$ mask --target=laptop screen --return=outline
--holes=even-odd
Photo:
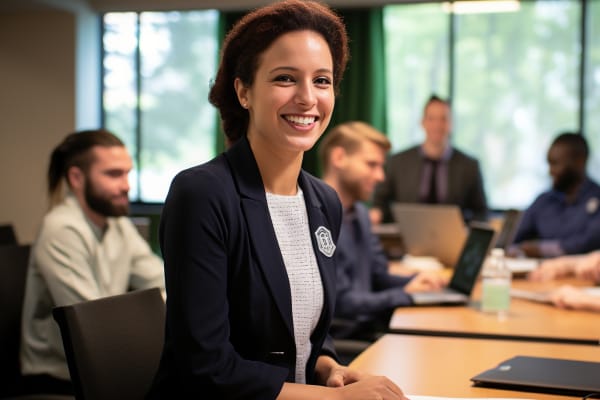
[[[504,216],[504,221],[501,229],[496,240],[495,247],[498,248],[508,249],[510,245],[512,245],[516,232],[522,216],[522,212],[514,209],[510,209],[505,211]]]
[[[394,219],[404,243],[406,254],[413,256],[433,256],[446,266],[454,266],[457,262],[461,250],[465,243],[467,231],[459,207],[455,205],[438,204],[392,203],[392,210]]]
[[[449,287],[467,295],[470,295],[491,243],[494,236],[494,229],[485,225],[471,224],[468,236],[455,268]]]

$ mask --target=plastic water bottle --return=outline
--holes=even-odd
[[[507,317],[510,306],[510,291],[512,274],[505,261],[504,256],[504,250],[499,248],[494,248],[484,267],[482,274],[482,287],[481,310],[487,313],[495,313],[500,317]]]

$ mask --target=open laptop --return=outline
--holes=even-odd
[[[583,396],[590,393],[600,392],[600,362],[594,362],[527,356],[517,356],[502,362],[496,367],[483,372],[471,378],[476,386],[480,386],[523,391],[528,391],[575,396]]]
[[[394,221],[398,226],[402,238],[406,253],[412,256],[432,256],[436,258],[445,266],[455,266],[467,235],[467,228],[464,223],[460,208],[454,205],[400,203],[392,203],[391,208]]]
[[[518,228],[522,215],[522,211],[514,209],[509,209],[503,212],[503,220],[502,225],[495,242],[495,248],[501,248],[507,250],[512,244]]]
[[[462,250],[450,281],[447,287],[441,291],[421,292],[411,294],[414,305],[464,304],[468,302],[472,291],[495,234],[494,230],[489,225],[476,223],[471,223],[469,233]]]
[[[515,209],[509,209],[503,212],[503,221],[496,238],[494,247],[503,249],[508,253],[512,245],[518,229],[523,213],[522,211]],[[508,267],[511,271],[514,277],[523,277],[538,267],[540,262],[540,258],[526,257],[506,257],[505,261]]]

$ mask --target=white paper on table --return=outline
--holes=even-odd
[[[506,257],[505,260],[507,266],[511,271],[516,274],[522,274],[531,272],[539,266],[540,260],[536,258],[516,258]]]
[[[445,397],[433,396],[411,395],[405,395],[411,400],[532,400],[534,399],[516,398],[509,398],[487,397],[483,398],[479,397],[475,398],[467,398]]]
[[[583,289],[586,293],[595,296],[600,296],[600,287],[595,286],[593,287],[587,287]]]
[[[429,256],[413,256],[408,254],[403,257],[402,261],[402,265],[414,270],[421,271],[441,270],[445,267],[443,265],[437,258]]]

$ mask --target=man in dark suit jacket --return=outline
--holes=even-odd
[[[386,167],[386,179],[376,190],[371,211],[372,222],[393,221],[389,207],[392,202],[454,204],[460,207],[466,220],[474,219],[485,220],[487,215],[487,205],[481,172],[476,159],[451,146],[449,138],[452,127],[450,103],[434,95],[425,104],[422,125],[426,135],[423,143],[408,149],[389,158]]]

